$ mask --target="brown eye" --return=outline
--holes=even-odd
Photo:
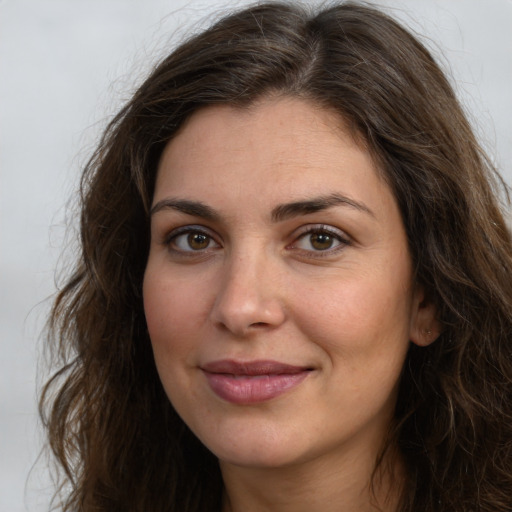
[[[212,236],[206,232],[196,229],[186,228],[182,230],[179,230],[177,234],[172,233],[164,243],[174,252],[187,253],[191,253],[204,251],[212,249],[219,248],[219,245]]]
[[[310,243],[313,248],[317,250],[326,250],[332,247],[335,240],[333,236],[327,233],[314,233],[310,235]]]
[[[190,233],[187,237],[187,242],[190,248],[194,250],[200,250],[205,249],[209,246],[211,239],[206,235],[202,233]]]
[[[350,245],[350,239],[346,236],[344,232],[335,227],[319,225],[320,226],[313,226],[299,236],[293,244],[292,248],[308,252],[312,254],[326,252],[324,253],[331,254],[342,249],[348,245]]]

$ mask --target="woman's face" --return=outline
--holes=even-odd
[[[397,385],[410,340],[426,344],[433,311],[412,279],[411,259],[399,210],[389,187],[379,175],[368,152],[354,142],[337,115],[295,98],[265,99],[246,111],[225,106],[208,107],[196,112],[166,148],[159,164],[151,221],[151,246],[144,281],[144,300],[147,322],[159,375],[170,401],[189,427],[223,463],[249,467],[274,467],[307,462],[312,459],[354,456],[378,451],[393,414]]]

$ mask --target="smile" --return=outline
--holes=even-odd
[[[276,397],[297,386],[311,373],[312,369],[308,367],[300,367],[273,361],[262,361],[240,362],[229,360],[222,360],[206,364],[201,368],[213,392],[226,401],[236,404],[252,404],[269,400]]]

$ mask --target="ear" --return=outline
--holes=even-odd
[[[411,320],[409,337],[412,342],[419,346],[428,346],[436,340],[442,332],[441,325],[437,317],[437,308],[434,302],[426,296],[422,285],[416,284],[414,292],[411,313]]]

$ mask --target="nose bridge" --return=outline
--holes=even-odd
[[[231,251],[224,264],[219,291],[212,312],[214,322],[238,335],[245,335],[254,328],[266,326],[270,327],[279,325],[284,319],[284,311],[279,292],[278,266],[274,258],[261,243],[252,243],[246,245],[242,244]]]

